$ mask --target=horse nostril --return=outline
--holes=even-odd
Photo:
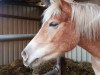
[[[26,61],[28,58],[28,56],[26,52],[24,51],[23,50],[21,54],[22,56],[24,61]]]

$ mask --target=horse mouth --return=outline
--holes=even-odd
[[[29,67],[31,68],[35,68],[39,66],[41,66],[39,65],[43,62],[43,58],[38,58],[36,59],[32,62],[30,63]]]
[[[36,60],[30,63],[27,63],[27,61],[23,61],[24,66],[32,68],[37,67],[38,67],[39,63],[39,60],[41,60],[37,58]]]
[[[56,57],[51,57],[52,56],[52,54],[56,55],[55,53],[50,53],[43,56],[42,56],[43,57],[37,58],[30,63],[27,64],[28,60],[27,61],[26,60],[24,65],[26,64],[26,66],[29,66],[30,68],[35,68],[41,65],[41,63],[44,63],[50,60],[55,59],[57,58],[57,56]],[[58,54],[57,55],[58,55]],[[49,58],[50,57],[50,58]]]
[[[47,55],[40,58],[37,58],[33,61],[30,63],[29,67],[31,68],[35,68],[39,66],[40,66],[41,63],[45,62],[44,58],[47,56]]]
[[[37,63],[39,60],[39,58],[36,58],[33,62],[33,63]]]

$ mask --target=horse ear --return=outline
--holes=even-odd
[[[60,0],[62,7],[65,3],[65,0]]]
[[[44,7],[48,7],[50,4],[50,0],[41,0],[43,4],[44,5],[46,6]]]
[[[60,0],[61,2],[60,6],[63,11],[66,12],[67,15],[71,13],[71,7],[69,3],[67,1],[67,0]],[[72,1],[73,0],[69,0],[68,1]]]

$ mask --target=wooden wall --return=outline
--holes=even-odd
[[[0,17],[0,35],[11,34],[36,34],[40,27],[40,21],[28,20],[20,19],[12,18],[8,17],[10,18],[2,17]],[[6,41],[0,41],[0,65],[2,64],[6,64],[10,63],[14,60],[21,58],[21,54],[20,54],[21,52],[30,40],[26,40],[28,39],[24,40],[20,40]],[[35,7],[18,6],[8,5],[1,5],[0,8],[0,14],[14,15],[19,16],[32,17],[39,18],[41,13],[40,10]]]

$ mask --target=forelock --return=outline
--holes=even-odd
[[[42,22],[44,23],[48,21],[52,16],[60,15],[61,13],[60,4],[60,0],[50,0],[51,4],[44,12],[43,15],[44,16]]]

